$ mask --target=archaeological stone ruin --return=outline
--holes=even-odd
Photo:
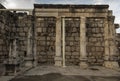
[[[103,66],[105,67],[114,69],[115,68],[119,68],[119,59],[120,61],[119,47],[120,45],[118,45],[120,40],[118,40],[119,36],[117,35],[116,30],[119,26],[119,25],[114,23],[115,16],[113,16],[112,12],[113,11],[108,9],[110,5],[78,5],[46,4],[34,4],[34,10],[6,9],[4,6],[0,5],[0,63],[5,65],[6,71],[10,72],[12,68],[14,73],[15,73],[20,70],[21,67],[35,67],[44,65],[48,65],[64,67],[71,66],[80,66],[80,68],[86,68],[90,66]]]

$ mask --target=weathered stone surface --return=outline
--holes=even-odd
[[[25,13],[18,13],[6,11],[0,11],[0,62],[3,62],[4,59],[8,58],[9,54],[10,48],[9,48],[11,43],[13,46],[13,41],[16,37],[17,44],[15,45],[19,48],[16,49],[19,57],[22,57],[23,60],[26,57],[32,58],[31,62],[34,61],[38,62],[40,64],[54,64],[57,66],[62,66],[63,62],[63,57],[62,59],[63,53],[63,47],[62,45],[63,41],[62,39],[65,35],[65,59],[66,65],[80,65],[80,67],[85,67],[89,65],[98,65],[102,66],[104,63],[104,66],[109,67],[107,66],[114,67],[118,67],[117,61],[120,60],[120,58],[115,58],[119,56],[116,43],[115,36],[115,30],[118,26],[114,25],[114,16],[112,16],[112,13],[108,10],[108,6],[106,5],[98,5],[100,6],[94,5],[74,5],[73,8],[75,8],[73,12],[69,9],[71,5],[47,5],[49,6],[43,5],[37,5],[39,6],[35,6],[34,11],[32,16],[28,15]],[[62,28],[63,24],[62,20],[64,16],[65,22],[65,31]],[[63,32],[65,32],[66,33],[62,36]],[[11,48],[12,52],[15,49]],[[29,65],[30,61],[28,61]]]
[[[96,65],[94,64],[98,65],[102,65],[103,63],[103,61],[99,61],[99,58],[101,60],[105,60],[103,59],[104,51],[104,45],[101,43],[104,42],[104,38],[103,33],[105,32],[103,32],[104,27],[103,24],[104,26],[103,20],[104,22],[104,19],[96,18],[88,18],[87,21],[88,28],[87,26],[88,30],[87,28],[87,37],[88,37],[87,41],[88,39],[87,48],[88,52],[87,50],[88,56],[89,64]],[[102,31],[100,30],[101,28],[102,30]]]
[[[37,19],[36,23],[37,22],[41,23],[36,25],[40,25],[41,26],[37,27],[36,32],[38,33],[37,36],[37,50],[38,48],[37,52],[38,54],[36,55],[42,56],[40,57],[47,56],[43,59],[46,60],[43,62],[49,63],[47,64],[51,63],[54,64],[54,58],[52,57],[55,57],[55,35],[53,34],[56,34],[55,31],[56,24],[55,26],[56,21],[55,18],[51,17],[50,18],[44,17],[46,18],[43,18],[39,19],[41,18]],[[43,61],[42,59],[44,58],[38,58],[39,63],[42,63]]]
[[[66,49],[65,52],[66,61],[66,65],[79,65],[79,61],[76,60],[79,60],[80,53],[79,50],[79,44],[80,34],[79,36],[80,32],[80,28],[79,23],[80,25],[80,19],[78,18],[65,18],[65,30],[66,28],[65,33],[65,39],[66,37],[65,44],[66,42],[65,49]]]

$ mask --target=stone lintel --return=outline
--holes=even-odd
[[[107,8],[108,10],[109,5],[79,5],[67,4],[68,5],[62,4],[34,4],[34,8],[52,8],[56,9],[57,7],[57,9],[64,8],[62,9],[67,8],[76,8],[74,9],[81,8],[91,8],[102,9],[106,9]]]

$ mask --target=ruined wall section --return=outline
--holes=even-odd
[[[8,11],[0,11],[0,63],[1,63],[6,59],[9,57],[9,48],[10,34],[11,30],[12,32],[11,28],[15,26],[14,21],[14,17],[13,13],[12,13]]]
[[[27,13],[19,13],[17,14],[18,18],[17,23],[17,28],[16,32],[18,39],[18,46],[19,50],[18,48],[19,56],[22,58],[27,57],[27,46],[28,36],[28,32],[31,27],[32,29],[33,24],[32,26],[32,16],[30,15],[25,14]]]
[[[38,63],[41,64],[54,64],[55,49],[55,42],[56,30],[55,32],[56,28],[56,18],[54,17],[41,17],[39,18],[40,17],[36,18],[36,29],[37,37],[36,35],[37,39],[36,37],[37,41],[37,49]]]
[[[86,31],[87,35],[87,49],[88,59],[88,63],[91,65],[102,65],[104,60],[103,57],[104,59],[104,19],[102,18],[89,18],[88,17],[86,26],[87,28],[87,33]]]
[[[66,65],[79,65],[80,49],[79,51],[80,47],[80,41],[79,43],[80,39],[80,18],[76,18],[78,17],[74,18],[65,18],[65,49],[66,47],[65,51]]]
[[[18,56],[19,59],[19,57],[23,59],[24,59],[25,56],[26,58],[27,52],[27,48],[28,32],[29,28],[32,28],[33,24],[32,26],[32,19],[33,17],[29,15],[28,15],[25,13],[20,13],[5,11],[0,11],[0,63],[3,63],[4,60],[11,56]],[[13,42],[16,38],[17,43],[16,41],[17,45],[16,43],[17,47],[17,54],[10,53],[12,54],[10,55],[9,56],[10,52],[9,54],[10,48],[10,44],[13,44]],[[14,49],[12,45],[12,50]]]

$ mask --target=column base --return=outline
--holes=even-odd
[[[112,69],[119,68],[119,66],[118,62],[114,61],[105,61],[103,66],[106,66],[104,67]]]
[[[32,67],[33,65],[33,59],[31,58],[25,58],[25,67]]]
[[[55,66],[62,66],[62,58],[60,57],[55,57]]]
[[[38,65],[37,61],[34,61],[33,64],[34,68],[35,67]]]
[[[80,62],[79,66],[80,64],[80,68],[86,69],[88,66],[89,65],[85,62]]]

